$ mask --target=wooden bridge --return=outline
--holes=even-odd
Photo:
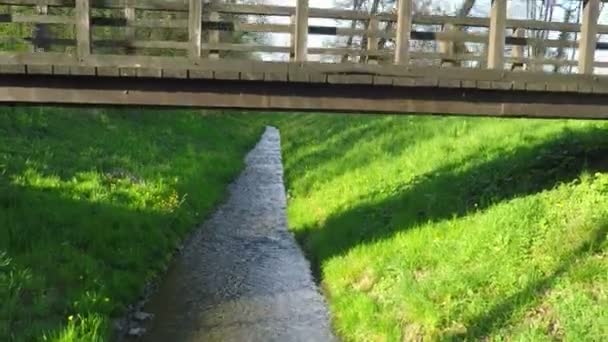
[[[608,67],[608,62],[598,62],[598,51],[608,50],[608,44],[598,41],[599,35],[608,33],[608,26],[598,24],[600,0],[585,0],[580,23],[549,22],[508,18],[506,0],[494,0],[488,9],[489,17],[436,16],[414,13],[412,0],[400,0],[392,12],[376,13],[330,8],[310,8],[307,0],[293,0],[294,6],[257,5],[197,0],[0,0],[0,103],[41,103],[184,106],[281,110],[309,110],[388,113],[414,113],[587,118],[608,118],[608,77],[593,72]],[[312,36],[337,37],[333,47],[311,46]],[[545,50],[573,51],[572,57],[547,58]],[[288,36],[287,44],[279,45],[272,35]],[[313,25],[317,19],[324,19],[334,25]],[[537,32],[559,33],[559,39]]]

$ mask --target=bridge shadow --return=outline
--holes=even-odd
[[[320,268],[323,262],[335,256],[343,255],[355,246],[383,240],[399,232],[430,222],[438,222],[456,217],[461,217],[483,210],[501,202],[551,189],[558,184],[574,180],[583,172],[608,171],[608,133],[605,129],[595,129],[583,131],[565,130],[546,143],[523,147],[513,151],[506,151],[496,159],[463,170],[460,164],[450,165],[419,177],[409,184],[403,184],[402,189],[395,194],[379,202],[367,203],[330,217],[319,226],[311,226],[294,232],[306,251],[315,248],[315,254],[308,253],[316,276],[320,278]]]
[[[370,244],[391,238],[398,233],[431,222],[436,222],[469,215],[502,202],[552,189],[557,185],[573,181],[584,172],[608,172],[608,130],[595,128],[583,131],[563,131],[547,142],[533,146],[528,146],[504,153],[496,159],[463,169],[456,165],[449,165],[441,169],[421,176],[409,184],[403,184],[403,188],[394,195],[379,202],[367,203],[330,217],[320,225],[294,231],[310,261],[317,281],[321,282],[323,277],[321,268],[324,262],[336,256],[343,256],[356,246]],[[443,336],[448,340],[479,340],[504,326],[515,312],[536,303],[540,294],[553,287],[558,279],[568,273],[576,262],[597,251],[606,235],[608,227],[608,223],[598,228],[590,240],[564,259],[561,265],[545,277],[528,285],[517,293],[501,300],[494,307],[464,322],[467,330],[463,335]]]

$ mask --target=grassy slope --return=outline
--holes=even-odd
[[[545,340],[596,341],[608,339],[608,243],[606,239],[608,224],[608,123],[417,117],[391,117],[303,115],[281,123],[289,200],[288,214],[291,226],[313,263],[328,296],[337,332],[348,341],[374,341],[478,339],[489,336],[493,340]]]
[[[0,112],[0,341],[43,339],[74,341],[104,340],[108,337],[108,316],[118,313],[141,292],[144,283],[167,263],[177,242],[202,219],[222,196],[226,185],[242,168],[242,157],[258,138],[262,128],[260,120],[231,115],[205,116],[182,112],[100,111],[3,108]]]

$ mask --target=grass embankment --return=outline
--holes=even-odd
[[[292,228],[312,262],[328,297],[337,333],[348,341],[475,340],[535,340],[599,341],[608,339],[608,243],[606,239],[608,224],[608,123],[584,122],[414,117],[391,117],[303,115],[297,118],[282,121],[283,151],[289,195],[288,217]]]
[[[243,156],[257,140],[262,129],[260,120],[231,115],[203,116],[190,112],[159,112],[132,110],[97,111],[29,108],[14,109],[0,109],[0,341],[58,340],[63,341],[95,341],[110,338],[109,317],[119,313],[141,293],[144,284],[167,264],[177,243],[207,214],[223,195],[227,184],[241,169]]]

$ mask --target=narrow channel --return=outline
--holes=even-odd
[[[326,305],[311,275],[310,266],[287,227],[285,194],[279,132],[276,128],[268,127],[257,145],[246,157],[246,168],[229,189],[229,197],[190,239],[156,293],[146,306],[146,311],[153,313],[155,317],[142,340],[149,341],[334,341]]]

